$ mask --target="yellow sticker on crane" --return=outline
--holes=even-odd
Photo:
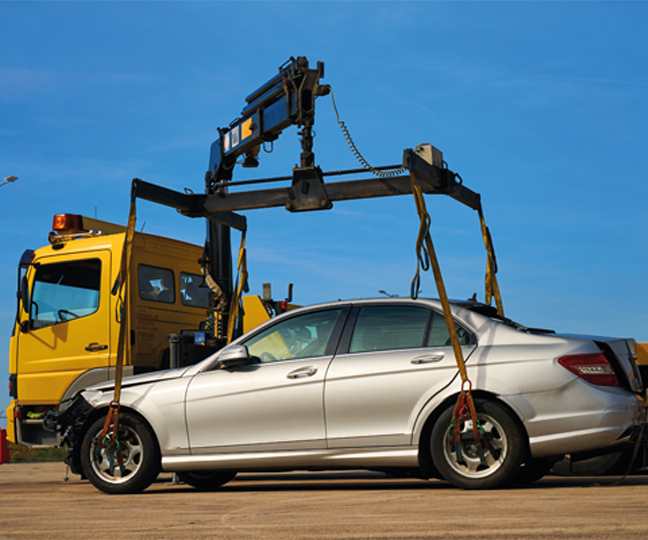
[[[249,118],[241,124],[241,140],[245,140],[248,137],[252,135],[252,118]]]

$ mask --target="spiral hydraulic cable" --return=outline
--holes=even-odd
[[[373,174],[381,178],[390,178],[398,175],[406,171],[406,167],[402,166],[397,169],[389,171],[381,171],[371,166],[364,158],[356,146],[345,123],[340,118],[336,105],[332,88],[330,92],[335,113],[337,118],[337,122],[349,146],[351,151],[359,162],[361,163],[363,167]]]

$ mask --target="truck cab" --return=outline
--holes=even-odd
[[[9,441],[33,447],[58,445],[57,437],[43,429],[42,420],[46,413],[84,387],[114,378],[121,318],[124,309],[128,310],[126,329],[129,343],[124,363],[124,376],[169,367],[169,335],[187,331],[195,333],[207,318],[212,301],[199,264],[203,249],[199,246],[167,238],[135,232],[130,271],[127,280],[128,297],[124,307],[112,290],[120,271],[125,235],[124,227],[71,214],[55,215],[50,244],[35,251],[28,250],[22,257],[19,272],[18,308],[10,344],[10,405],[7,411]],[[196,362],[209,355],[213,349],[198,345],[178,359],[180,365]]]

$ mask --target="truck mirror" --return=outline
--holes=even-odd
[[[22,308],[24,312],[29,314],[30,311],[29,306],[29,294],[28,283],[26,275],[23,275],[21,282],[20,293],[20,297]]]

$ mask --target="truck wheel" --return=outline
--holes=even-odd
[[[431,436],[431,452],[433,463],[444,478],[457,487],[465,489],[488,489],[500,487],[509,483],[518,471],[524,459],[526,445],[517,419],[503,406],[493,401],[481,399],[474,399],[477,418],[483,430],[482,437],[488,442],[483,446],[484,464],[480,458],[473,436],[472,419],[464,420],[460,427],[460,453],[452,442],[454,430],[451,426],[453,414],[453,407],[448,408],[440,415],[433,428]]]
[[[233,471],[206,471],[193,471],[177,472],[180,481],[192,486],[199,490],[206,491],[214,490],[229,482],[235,477],[237,473]]]
[[[125,412],[119,414],[117,440],[119,444],[118,450],[113,452],[99,444],[99,439],[105,423],[105,417],[97,420],[84,435],[81,447],[81,465],[84,473],[92,484],[99,490],[113,494],[136,493],[143,491],[157,478],[161,467],[161,459],[157,442],[151,430],[145,422],[133,414]],[[108,431],[107,438],[112,438],[112,425]]]

